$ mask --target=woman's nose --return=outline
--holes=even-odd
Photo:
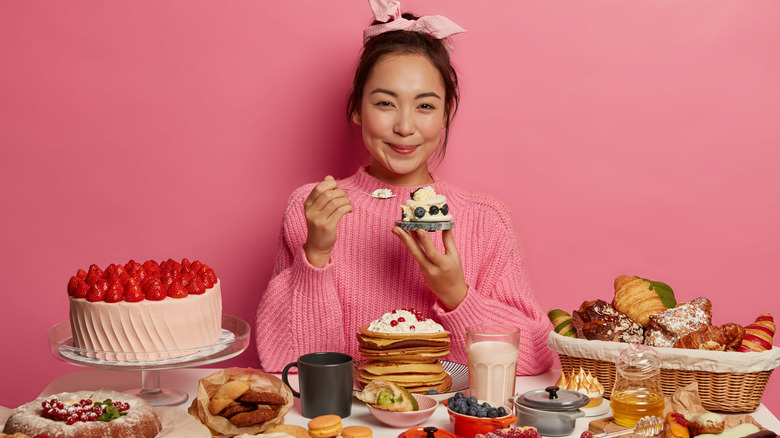
[[[414,116],[405,111],[400,111],[396,120],[394,127],[394,132],[401,136],[408,136],[413,134],[415,130]]]

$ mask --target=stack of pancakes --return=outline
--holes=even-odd
[[[392,382],[412,392],[425,393],[434,388],[440,393],[446,392],[452,385],[452,378],[443,368],[440,359],[448,355],[450,345],[449,332],[445,331],[433,333],[384,333],[369,331],[367,324],[360,328],[357,338],[360,344],[360,351],[367,360],[359,364],[357,378],[361,384],[365,385],[373,380],[383,380]]]

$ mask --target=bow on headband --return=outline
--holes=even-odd
[[[400,2],[396,0],[368,0],[376,20],[382,23],[370,26],[364,30],[363,35],[364,44],[371,38],[382,33],[397,30],[404,30],[418,32],[426,34],[436,39],[443,39],[455,34],[465,32],[463,28],[447,18],[439,15],[431,16],[423,16],[416,20],[407,20],[401,16]]]

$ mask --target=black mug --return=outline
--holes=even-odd
[[[288,373],[290,368],[297,367],[298,371],[300,393],[291,388],[294,396],[300,398],[302,415],[307,418],[313,418],[321,415],[334,414],[344,418],[349,417],[351,413],[353,384],[354,360],[350,355],[333,352],[319,352],[300,356],[296,362],[289,363],[282,372],[282,381],[289,386]]]

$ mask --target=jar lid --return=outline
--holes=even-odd
[[[410,429],[400,434],[398,438],[424,438],[428,437],[441,438],[460,438],[459,436],[449,431],[428,426],[430,427],[419,427]]]
[[[544,389],[529,391],[516,399],[516,403],[531,408],[548,411],[566,411],[575,410],[588,404],[590,400],[588,396],[579,392],[571,390],[561,389],[557,386],[550,386]]]

